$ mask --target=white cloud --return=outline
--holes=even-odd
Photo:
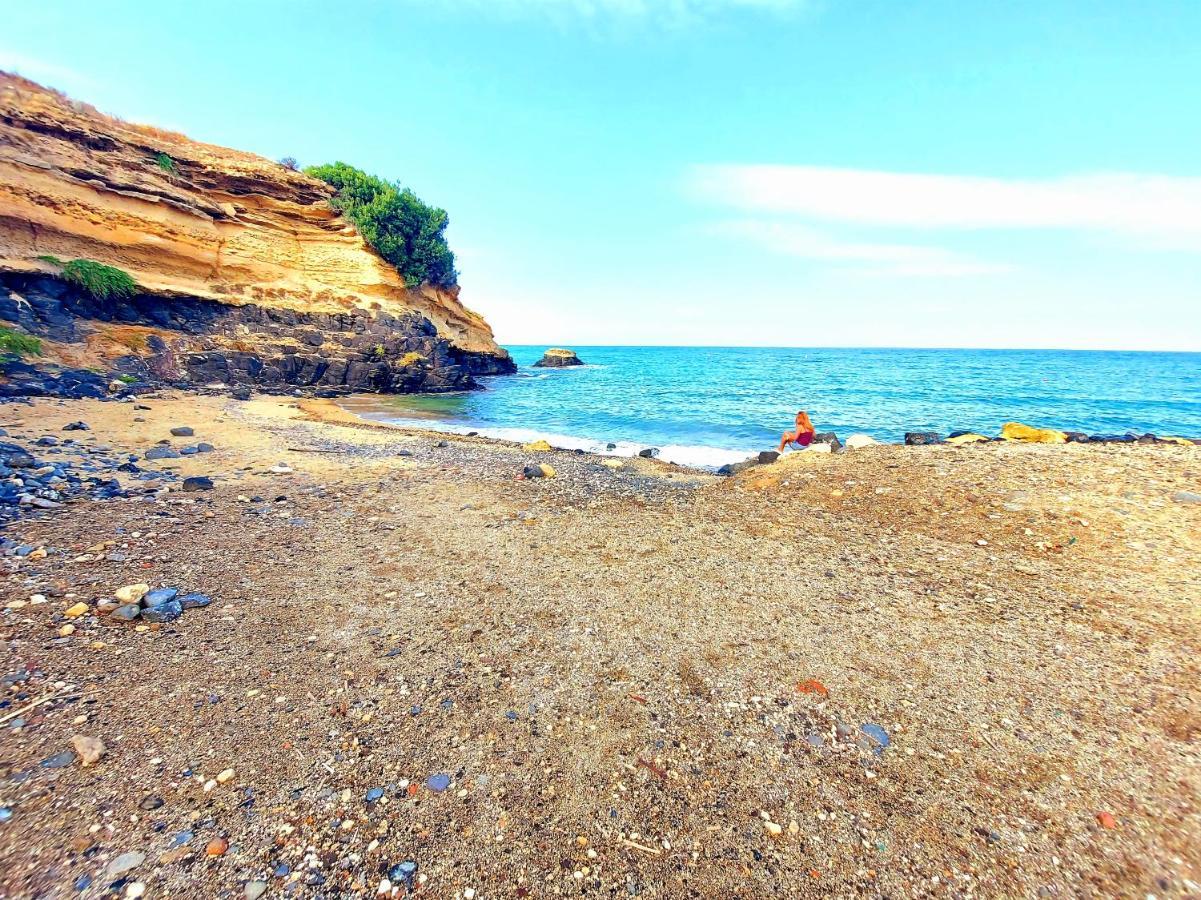
[[[1002,272],[1008,268],[955,253],[940,247],[898,243],[853,241],[837,238],[803,224],[787,222],[752,220],[735,220],[714,225],[710,230],[721,234],[748,239],[779,253],[804,258],[842,264],[866,264],[872,269],[888,275],[926,277],[952,277]]]
[[[690,176],[691,188],[701,196],[728,206],[759,213],[791,214],[812,220],[912,229],[1063,229],[1115,234],[1152,246],[1201,252],[1201,177],[1181,177],[1150,174],[1100,173],[1041,179],[1020,179],[895,173],[881,171],[782,165],[715,165],[694,167]]]

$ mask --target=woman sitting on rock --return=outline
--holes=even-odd
[[[814,427],[806,411],[802,410],[797,413],[795,420],[795,431],[783,433],[777,452],[783,452],[788,444],[796,444],[802,447],[808,447],[812,441],[815,433]]]

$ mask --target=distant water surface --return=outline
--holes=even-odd
[[[604,452],[610,442],[625,456],[649,446],[661,448],[661,458],[685,464],[716,466],[775,445],[799,408],[808,410],[819,431],[833,430],[843,438],[858,431],[888,442],[901,441],[905,431],[969,429],[995,435],[1006,420],[1092,433],[1148,432],[1201,437],[1201,353],[1066,351],[620,347],[573,347],[587,366],[560,370],[530,368],[546,347],[512,345],[509,349],[520,368],[517,375],[484,380],[488,390],[445,395],[361,396],[347,399],[346,408],[375,419],[458,432],[471,431],[521,441],[544,437],[554,445]]]

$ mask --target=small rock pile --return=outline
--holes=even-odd
[[[18,519],[23,512],[56,509],[68,500],[78,497],[109,499],[126,495],[118,479],[107,474],[122,466],[117,461],[98,457],[99,448],[85,447],[73,439],[61,439],[48,435],[39,438],[29,446],[9,440],[0,440],[0,522]],[[42,458],[41,453],[59,454],[72,453],[77,458],[51,460]],[[71,423],[65,430],[86,430],[84,423]],[[8,437],[1,429],[0,437]]]
[[[149,624],[162,624],[178,620],[185,610],[208,606],[212,599],[207,595],[199,592],[183,593],[177,587],[163,587],[152,589],[146,583],[123,586],[115,592],[113,600],[102,601],[96,605],[95,612],[100,615],[108,615],[111,621],[132,622],[136,620]],[[88,611],[86,604],[81,603],[66,611],[66,616],[71,617],[72,612],[78,610],[80,615]]]

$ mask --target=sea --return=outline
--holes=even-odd
[[[1201,353],[1032,350],[572,346],[586,365],[563,369],[533,369],[546,346],[509,346],[519,369],[516,375],[482,379],[486,390],[447,394],[350,397],[343,405],[366,418],[457,433],[471,432],[521,442],[544,439],[557,447],[626,456],[654,446],[662,459],[689,466],[716,467],[775,446],[799,409],[807,409],[818,431],[835,431],[842,439],[859,432],[883,442],[902,442],[905,432],[969,430],[995,436],[1006,421],[1098,434],[1149,433],[1201,438]]]

